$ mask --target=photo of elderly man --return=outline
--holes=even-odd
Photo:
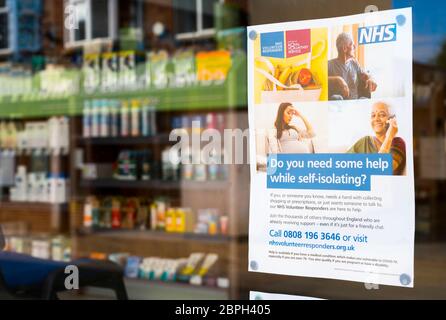
[[[328,78],[329,100],[346,100],[366,98],[371,98],[371,92],[376,91],[377,85],[371,76],[371,75],[366,72],[355,57],[355,51],[356,47],[351,35],[345,32],[341,32],[336,39],[336,48],[338,53],[337,57],[328,61]]]

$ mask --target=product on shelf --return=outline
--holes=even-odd
[[[15,66],[10,63],[2,63],[0,66],[0,96],[8,96],[27,95],[32,94],[35,90],[33,83],[33,77],[30,70],[19,66]]]
[[[140,120],[141,108],[138,100],[135,99],[131,101],[131,136],[135,137],[140,136]]]
[[[71,261],[71,248],[70,239],[62,235],[50,236],[20,236],[10,235],[6,237],[6,249],[4,250],[30,255],[37,258],[45,259],[49,259],[57,261]]]
[[[119,85],[121,89],[125,89],[130,90],[140,89],[144,87],[145,75],[144,64],[144,56],[134,51],[122,51],[118,53],[119,57]]]
[[[147,181],[148,180],[154,179],[156,176],[154,170],[156,170],[156,167],[152,159],[152,154],[151,150],[143,150],[138,153],[138,176],[139,180]]]
[[[116,171],[114,174],[114,178],[121,180],[135,180],[138,178],[137,167],[138,169],[137,158],[137,153],[133,151],[125,150],[120,152],[118,158],[117,162]]]
[[[26,166],[21,165],[17,167],[17,171],[15,175],[15,181],[14,186],[10,188],[10,201],[27,201],[34,202],[65,203],[68,201],[68,180],[63,173],[48,173],[48,165],[45,160],[40,160],[39,158],[47,159],[45,155],[32,156],[32,163],[38,161],[43,161],[43,165],[35,165],[37,171],[27,172]]]
[[[68,69],[63,66],[59,66],[48,64],[45,70],[40,71],[37,75],[39,77],[40,89],[40,95],[43,96],[47,95],[50,96],[64,96],[76,94],[79,92],[80,76],[76,69]]]
[[[126,277],[131,278],[138,278],[139,272],[140,261],[141,259],[139,257],[135,256],[130,256],[127,258],[127,262],[125,267],[125,271],[124,273]]]
[[[170,147],[166,147],[162,152],[161,156],[162,166],[162,179],[166,181],[180,181],[180,175],[181,165],[180,156],[177,148]]]
[[[10,186],[14,185],[14,169],[16,164],[16,160],[14,151],[8,150],[1,150],[0,153],[0,162],[1,166],[0,175],[0,187],[3,187]]]
[[[93,227],[94,223],[93,222],[93,201],[94,203],[93,197],[88,197],[85,202],[84,204],[83,211],[83,223],[84,227],[90,228],[88,227]]]
[[[223,155],[219,148],[210,149],[208,154],[202,154],[202,150],[199,145],[194,147],[187,144],[181,146],[181,154],[177,156],[174,154],[170,154],[170,158],[168,157],[167,148],[163,164],[166,171],[166,175],[170,177],[172,168],[172,161],[168,162],[168,159],[181,159],[181,178],[184,180],[207,181],[226,180],[228,175],[228,170],[227,166],[223,164]],[[225,119],[222,113],[211,112],[204,115],[191,115],[177,116],[172,118],[171,125],[172,131],[178,136],[186,135],[200,135],[205,130],[215,130],[222,135],[225,125]]]
[[[111,227],[114,229],[121,228],[121,223],[122,219],[121,212],[121,207],[120,203],[117,199],[113,199],[112,201],[111,218]]]
[[[101,55],[102,68],[101,69],[101,87],[102,91],[107,92],[113,92],[119,88],[119,58],[117,52],[106,52]]]
[[[232,64],[231,57],[231,52],[224,50],[218,50],[216,51],[208,51],[198,52],[196,55],[196,60],[197,80],[202,82],[215,81],[222,81],[226,80],[227,76]]]
[[[212,253],[207,254],[203,253],[192,253],[189,257],[185,258],[169,259],[157,257],[146,257],[132,256],[127,253],[115,253],[108,255],[108,259],[123,266],[124,268],[124,273],[127,278],[138,278],[148,280],[154,280],[170,282],[186,282],[195,285],[204,285],[225,288],[229,286],[228,279],[220,276],[215,271],[215,266],[219,258],[218,254]],[[107,258],[107,254],[94,252],[89,256],[101,260]]]
[[[180,49],[175,52],[172,61],[173,61],[175,78],[174,77],[171,85],[177,87],[183,87],[195,84],[196,80],[195,71],[195,56],[193,50],[187,49]]]
[[[176,277],[177,273],[183,266],[186,262],[188,260],[183,258],[177,259],[167,259],[152,257],[143,259],[139,267],[139,278],[150,280],[172,281],[176,281]]]
[[[23,65],[7,63],[0,64],[0,96],[19,97],[24,100],[33,100],[54,97],[65,97],[69,95],[75,95],[82,91],[88,94],[103,92],[128,91],[140,90],[145,88],[156,89],[187,87],[201,85],[220,84],[226,80],[232,65],[231,52],[226,50],[202,51],[195,53],[192,49],[180,48],[170,56],[168,52],[164,50],[142,53],[134,51],[112,51],[100,53],[84,53],[82,69],[79,70],[60,65],[47,64],[46,69],[32,73],[30,65]]]
[[[111,197],[99,198],[95,196],[87,196],[83,206],[83,226],[87,228],[107,228],[120,229],[155,230],[176,233],[198,233],[212,235],[222,234],[224,235],[228,234],[228,217],[219,214],[217,209],[210,208],[198,210],[198,220],[196,214],[189,208],[172,206],[169,198],[163,197],[158,197],[152,200],[146,198],[136,197]]]
[[[46,121],[32,121],[22,122],[14,121],[0,121],[0,147],[3,149],[13,149],[21,152],[25,150],[44,149],[42,150],[52,151],[55,153],[64,153],[68,152],[69,146],[69,119],[66,117],[51,117]]]
[[[129,101],[125,100],[111,100],[107,99],[99,100],[96,99],[92,100],[85,100],[83,110],[83,138],[112,137],[116,137],[120,136],[125,137],[143,137],[152,136],[157,134],[156,117],[156,109],[151,103],[150,99],[145,99],[141,100],[135,99]]]
[[[103,179],[109,178],[114,175],[113,174],[113,164],[107,163],[84,163],[82,166],[82,178],[86,180],[93,180],[100,179],[105,178]]]
[[[151,224],[150,226],[152,230],[165,230],[166,226],[166,212],[169,206],[169,200],[163,197],[159,197],[151,204],[150,209],[150,216],[151,214],[150,220]]]
[[[101,58],[99,54],[93,53],[91,54],[85,54],[83,63],[84,85],[84,90],[88,93],[94,92],[99,89],[101,82]]]
[[[129,106],[129,105],[128,101],[122,101],[120,113],[121,123],[120,121],[121,126],[120,130],[121,134],[121,136],[125,137],[129,136],[130,128]]]
[[[210,208],[206,208],[208,209],[202,209],[198,210],[197,221],[196,227],[195,228],[195,232],[198,233],[209,234],[213,235],[217,234],[218,230],[219,217],[218,210],[216,209]]]
[[[169,83],[168,65],[170,61],[168,52],[164,50],[161,50],[157,52],[153,52],[149,54],[150,63],[151,81],[151,85],[155,88],[160,89],[168,87]]]

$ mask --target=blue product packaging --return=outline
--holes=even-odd
[[[127,263],[125,269],[125,277],[132,278],[137,278],[139,273],[139,269],[140,261],[141,261],[140,257],[135,256],[131,256],[127,258]]]

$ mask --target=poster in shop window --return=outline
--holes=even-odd
[[[252,26],[248,28],[248,65],[251,185],[250,198],[249,271],[256,272],[335,279],[407,287],[414,287],[414,186],[412,137],[412,10],[408,8],[324,19]]]

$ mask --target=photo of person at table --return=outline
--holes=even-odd
[[[348,100],[355,99],[370,98],[372,93],[377,89],[377,84],[370,74],[367,73],[355,57],[355,52],[356,46],[350,34],[345,32],[342,32],[337,36],[336,41],[337,57],[328,61],[328,80],[329,100]]]
[[[314,153],[314,147],[311,140],[315,135],[312,125],[307,119],[293,104],[286,102],[279,105],[274,124],[275,130],[270,130],[274,133],[268,135],[267,142],[268,145],[266,149],[268,153],[272,154],[283,153]],[[306,128],[299,128],[298,123],[300,119]]]
[[[389,105],[383,102],[375,102],[372,107],[370,121],[374,136],[365,136],[357,141],[346,153],[389,153],[392,155],[393,173],[395,175],[404,175],[406,164],[406,151],[405,142],[401,137],[397,137],[398,128],[397,120]]]

